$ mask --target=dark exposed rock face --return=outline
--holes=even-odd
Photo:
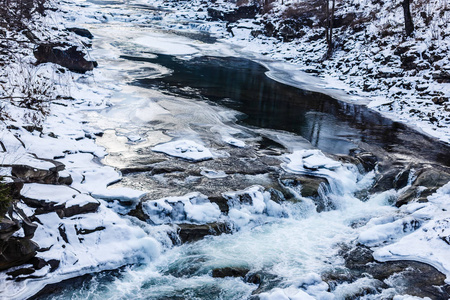
[[[420,169],[415,173],[416,179],[412,183],[410,188],[401,195],[399,197],[396,203],[396,206],[399,207],[410,202],[411,201],[415,200],[423,202],[427,202],[427,197],[438,191],[436,190],[450,181],[450,173],[447,169],[435,166],[425,166],[424,168]]]
[[[222,268],[217,268],[212,270],[212,277],[216,278],[235,277],[245,277],[249,271],[249,269],[240,267],[226,267]]]
[[[219,235],[223,233],[231,233],[231,229],[228,224],[222,223],[211,223],[205,224],[200,225],[194,224],[181,224],[177,225],[179,230],[177,230],[179,238],[182,243],[193,242],[201,239],[209,235]]]
[[[5,241],[0,241],[0,247],[1,251],[0,260],[0,270],[4,270],[9,268],[15,266],[25,263],[36,255],[36,251],[38,250],[39,246],[31,240],[19,238],[12,237]]]
[[[340,254],[342,255],[345,261],[346,270],[336,270],[329,273],[323,274],[323,278],[330,286],[334,286],[336,283],[351,282],[363,277],[369,275],[379,282],[380,287],[385,288],[393,287],[399,290],[406,294],[419,297],[428,297],[432,299],[448,299],[449,295],[449,285],[445,283],[446,276],[431,266],[426,264],[414,261],[403,261],[377,262],[373,257],[371,249],[358,245],[352,248],[344,246]],[[373,289],[370,293],[377,293],[377,289]]]
[[[94,36],[92,34],[89,30],[83,28],[71,27],[72,28],[67,28],[67,30],[76,34],[80,36],[85,37],[91,39],[93,39]]]
[[[242,6],[236,9],[231,11],[227,11],[217,10],[212,8],[208,8],[208,15],[211,21],[219,21],[235,22],[241,19],[247,19],[254,18],[259,11],[259,7],[256,5],[252,5],[248,6]]]
[[[70,217],[81,214],[89,213],[97,211],[98,207],[100,206],[100,202],[89,202],[83,205],[74,205],[69,207],[65,207],[56,211],[61,218],[66,217]]]
[[[316,205],[316,211],[321,212],[331,208],[327,202],[326,195],[321,194],[321,190],[324,191],[329,185],[328,180],[325,178],[317,176],[305,175],[297,175],[285,174],[281,179],[282,184],[299,192],[303,197],[307,197],[312,199]]]
[[[37,60],[37,64],[51,62],[62,66],[72,71],[80,73],[84,73],[88,71],[92,71],[97,64],[95,61],[89,61],[84,58],[85,54],[82,51],[78,50],[76,46],[65,47],[65,45],[55,44],[40,44],[34,51],[34,55]]]

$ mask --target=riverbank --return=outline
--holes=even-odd
[[[91,42],[85,31],[67,27],[62,19],[58,3],[45,3],[45,10],[20,21],[18,25],[11,24],[3,28],[3,44],[1,76],[2,80],[1,91],[2,102],[1,119],[1,170],[4,184],[8,186],[12,196],[3,195],[7,202],[8,212],[1,218],[1,239],[2,251],[0,281],[0,299],[24,299],[30,297],[48,284],[88,273],[119,268],[126,264],[145,261],[157,257],[159,252],[159,243],[147,235],[144,230],[119,216],[112,208],[115,202],[133,203],[141,197],[143,193],[128,189],[106,189],[109,185],[121,179],[120,174],[112,168],[103,165],[98,161],[107,154],[103,148],[95,144],[95,136],[102,134],[83,122],[83,112],[107,108],[108,92],[97,87],[91,74],[85,74],[92,67],[83,60],[84,52]],[[45,61],[58,59],[60,52],[70,58],[55,64]],[[39,52],[41,45],[46,45],[50,53]],[[35,64],[38,56],[42,64]],[[10,8],[15,9],[13,1]],[[82,70],[83,64],[88,70]]]

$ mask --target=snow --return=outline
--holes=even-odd
[[[156,200],[145,201],[143,204],[143,210],[149,217],[151,222],[158,225],[162,224],[179,223],[199,223],[197,224],[209,223],[217,221],[221,215],[221,212],[217,204],[210,202],[207,197],[199,193],[191,193],[186,195],[177,197],[178,196],[164,198]]]
[[[256,185],[243,190],[223,193],[222,196],[226,199],[230,209],[228,215],[230,221],[234,223],[236,228],[243,228],[250,223],[256,223],[263,222],[266,216],[271,217],[280,218],[288,215],[288,207],[280,205],[272,200],[269,192],[265,191],[264,187]]]
[[[191,140],[187,140],[181,139],[183,140],[178,140],[158,145],[151,149],[156,152],[161,152],[171,156],[182,158],[191,161],[201,161],[211,159],[213,158],[211,151],[202,145],[195,142]]]
[[[62,185],[51,185],[35,183],[24,184],[20,194],[24,197],[37,200],[56,204],[56,205],[63,204],[68,201],[77,197],[80,193],[72,188]],[[92,201],[95,201],[92,197]]]
[[[374,257],[379,261],[402,260],[414,260],[423,262],[432,265],[447,276],[447,283],[450,279],[450,263],[447,258],[450,257],[450,217],[448,213],[450,209],[450,182],[442,187],[434,194],[428,197],[429,202],[425,203],[412,203],[401,207],[395,220],[386,220],[387,222],[383,224],[368,224],[367,229],[360,234],[359,241],[367,245],[375,247]],[[393,242],[383,245],[392,240]]]

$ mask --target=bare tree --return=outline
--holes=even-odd
[[[404,13],[405,24],[405,28],[406,36],[411,36],[414,31],[414,25],[412,20],[410,8],[410,4],[411,0],[403,0],[402,4]]]
[[[326,58],[330,58],[332,54],[333,50],[333,24],[335,9],[335,0],[325,0],[325,27],[326,33],[327,51]],[[330,6],[331,3],[331,8]]]

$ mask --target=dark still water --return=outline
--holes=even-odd
[[[174,94],[195,99],[204,98],[246,114],[240,122],[246,125],[293,132],[309,140],[313,146],[329,153],[340,154],[348,154],[350,150],[365,145],[380,147],[389,152],[400,153],[445,164],[450,166],[450,150],[449,146],[419,133],[401,124],[388,119],[362,105],[351,104],[336,100],[326,95],[301,89],[283,84],[269,78],[265,74],[268,70],[263,66],[248,59],[229,57],[210,57],[206,56],[185,60],[172,56],[159,54],[153,58],[122,56],[122,58],[137,61],[145,61],[160,65],[173,71],[161,78],[144,78],[136,80],[135,84],[142,86],[161,89]]]

